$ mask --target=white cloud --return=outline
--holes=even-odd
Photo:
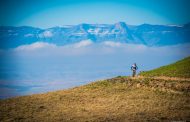
[[[47,48],[52,48],[56,47],[56,45],[43,42],[36,42],[32,44],[24,45],[20,46],[15,49],[17,51],[26,51],[24,50],[29,51],[30,51],[38,49]]]
[[[84,48],[93,44],[94,43],[90,40],[82,40],[84,41],[80,41],[80,42],[69,45],[61,46],[56,46],[55,44],[51,44],[46,42],[36,42],[31,44],[23,45],[20,46],[12,50],[19,52],[20,51],[33,51],[40,50],[40,48],[42,52],[43,50],[41,49],[45,49],[46,52],[48,48],[49,49],[53,49],[54,47],[54,51],[58,51],[57,52],[59,51],[60,53],[71,52],[69,53],[74,52],[78,52],[78,53],[80,52],[78,48]],[[0,49],[0,52],[4,51],[3,50],[1,51]]]
[[[72,44],[63,46],[57,46],[54,44],[52,44],[44,42],[36,42],[31,44],[23,45],[20,46],[12,50],[12,51],[16,51],[16,54],[27,54],[27,52],[30,52],[30,54],[34,54],[34,55],[38,54],[38,55],[42,54],[51,55],[49,54],[56,55],[78,55],[90,53],[93,53],[95,48],[93,47],[92,48],[88,46],[94,45],[93,44],[94,43],[90,40],[85,40],[81,41],[77,43]],[[96,45],[93,46],[95,46],[96,48]]]
[[[106,41],[102,43],[104,44],[104,45],[112,47],[120,47],[122,44],[123,43],[110,41]]]
[[[88,40],[84,40],[79,42],[72,45],[74,48],[79,48],[88,46],[93,44],[93,43],[89,38]]]

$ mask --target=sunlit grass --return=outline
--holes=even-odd
[[[172,64],[165,66],[160,67],[160,68],[149,71],[143,72],[140,73],[141,76],[151,76],[149,77],[157,76],[161,76],[176,77],[190,78],[190,57],[188,57],[184,59]]]

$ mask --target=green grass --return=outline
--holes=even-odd
[[[152,77],[156,76],[160,76],[175,77],[186,78],[190,78],[190,57],[186,57],[188,58],[184,58],[183,60],[178,61],[175,63],[165,66],[163,66],[159,68],[152,70],[144,72],[142,72],[138,75]]]

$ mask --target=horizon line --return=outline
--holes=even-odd
[[[153,25],[157,26],[155,25],[166,26],[183,26],[189,24],[190,24],[190,22],[189,22],[182,24],[152,24],[148,23],[136,24],[137,25],[133,24],[127,24],[127,22],[122,21],[118,21],[118,22],[110,24],[102,23],[84,23],[72,24],[58,25],[53,26],[45,28],[44,27],[40,27],[29,25],[17,25],[19,26],[11,25],[0,25],[0,27],[30,27],[43,29],[47,29],[55,27],[71,26],[75,26],[84,24],[93,25],[114,25],[118,23],[124,23],[129,26],[133,26],[148,25]]]

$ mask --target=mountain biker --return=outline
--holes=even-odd
[[[135,77],[136,73],[136,70],[138,70],[138,68],[135,62],[131,67],[132,73],[132,77]]]

